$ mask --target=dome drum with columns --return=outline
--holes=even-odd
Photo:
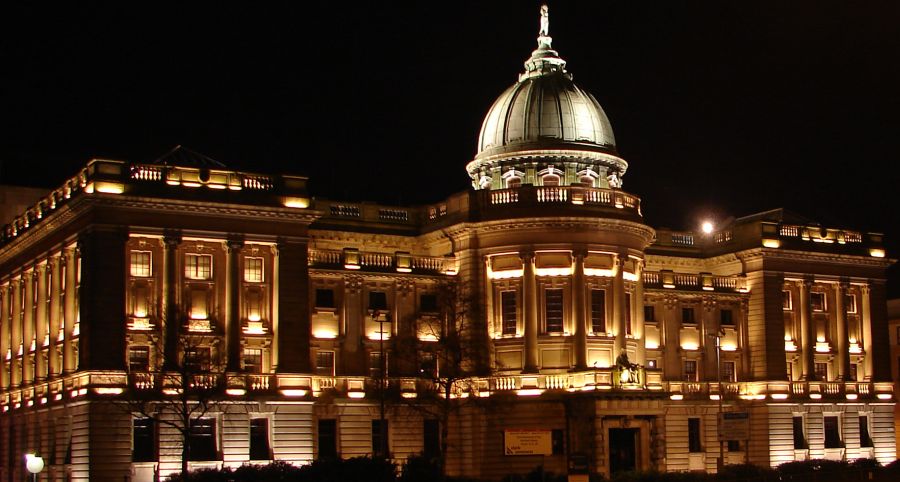
[[[548,17],[542,16],[538,47],[525,63],[525,72],[519,75],[519,81],[500,95],[486,115],[480,132],[477,156],[466,166],[475,189],[500,189],[517,187],[523,184],[619,188],[628,164],[617,155],[613,131],[605,112],[594,97],[574,84],[565,62],[551,46],[552,39],[548,35]]]

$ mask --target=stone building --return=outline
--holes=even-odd
[[[449,473],[492,479],[544,465],[548,471],[565,472],[570,457],[599,473],[636,469],[716,471],[718,463],[749,462],[767,466],[809,458],[894,460],[894,402],[885,295],[886,259],[881,235],[826,225],[779,209],[740,218],[706,233],[656,229],[643,223],[640,198],[622,189],[628,163],[618,155],[611,125],[595,97],[575,85],[544,26],[519,81],[502,93],[485,116],[475,158],[466,166],[473,188],[428,206],[393,207],[310,198],[304,177],[232,171],[199,155],[171,156],[150,164],[96,159],[3,228],[0,244],[0,480],[22,480],[24,453],[34,450],[45,458],[47,480],[152,480],[180,470],[182,443],[168,400],[203,389],[212,409],[192,417],[187,428],[192,468],[281,460],[303,465],[318,457],[373,455],[383,448],[400,463],[412,454],[445,451]],[[455,367],[441,349],[452,324],[469,354]],[[466,374],[445,389],[446,400],[429,396],[451,373]],[[127,402],[146,394],[153,395],[150,414]],[[450,285],[461,296],[451,315],[444,302]],[[442,402],[449,410],[445,419],[422,406]],[[441,445],[442,422],[447,428],[446,448]]]

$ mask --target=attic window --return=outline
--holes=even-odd
[[[560,176],[553,174],[547,174],[542,177],[542,185],[547,186],[560,186]]]

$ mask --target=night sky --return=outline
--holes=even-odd
[[[93,157],[151,162],[179,143],[241,170],[307,174],[315,196],[406,204],[433,202],[470,186],[463,166],[474,157],[479,126],[492,101],[513,82],[536,44],[539,1],[488,1],[351,3],[272,2],[214,3],[197,6],[124,2],[75,8],[52,5],[3,7],[0,32],[0,183],[54,187]],[[646,219],[651,226],[693,230],[704,216],[722,220],[782,206],[828,225],[886,232],[890,257],[900,256],[898,145],[900,114],[900,2],[828,1],[597,1],[549,1],[553,45],[566,60],[577,84],[595,95],[612,121],[620,155],[630,163],[623,189],[642,197]],[[891,283],[892,296],[900,296],[900,283]]]

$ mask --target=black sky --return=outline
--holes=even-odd
[[[469,187],[463,166],[474,156],[479,124],[493,101],[516,77],[536,43],[539,2],[494,0],[442,2],[256,2],[179,5],[155,2],[63,7],[53,4],[4,7],[0,19],[0,183],[54,187],[94,156],[148,162],[180,143],[239,169],[308,174],[316,196],[390,203],[428,203]],[[900,2],[844,1],[705,1],[595,0],[551,2],[551,37],[578,85],[596,95],[612,121],[620,154],[631,164],[623,188],[642,197],[646,220],[652,225],[692,230],[703,216],[725,219],[781,206],[830,225],[886,232],[892,257],[900,255],[898,144],[900,119]]]

